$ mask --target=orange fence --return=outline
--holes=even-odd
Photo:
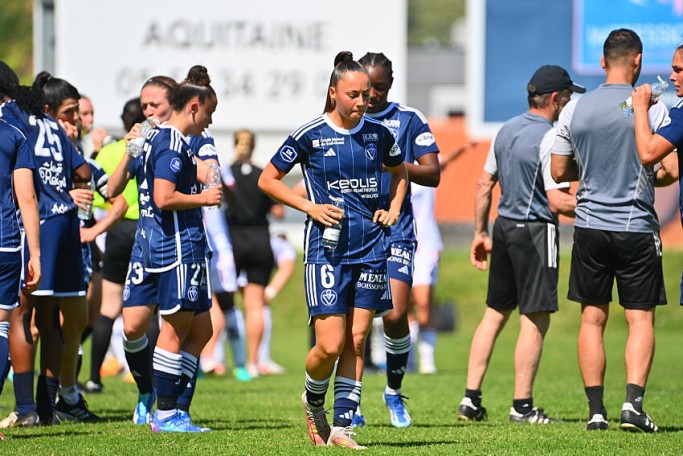
[[[436,209],[437,220],[441,224],[473,223],[475,190],[477,181],[481,175],[490,145],[490,140],[479,142],[477,147],[466,152],[448,166],[443,172],[440,185],[437,190]],[[667,188],[657,189],[656,198],[656,207],[662,226],[661,233],[662,241],[666,247],[683,248],[683,236],[678,209],[679,186],[675,184]],[[464,117],[429,119],[430,126],[435,136],[443,158],[470,141]],[[499,187],[494,190],[491,217],[495,217],[498,200],[500,194]],[[563,217],[561,223],[572,224],[571,220]]]

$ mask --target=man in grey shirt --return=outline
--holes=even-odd
[[[589,406],[588,430],[604,430],[608,428],[607,416],[603,401],[605,362],[603,334],[608,318],[612,287],[615,277],[621,303],[630,332],[625,351],[627,377],[626,400],[622,408],[621,429],[655,432],[659,429],[642,409],[642,400],[654,353],[654,309],[659,304],[665,304],[658,221],[654,208],[654,187],[656,174],[652,166],[641,166],[636,148],[633,118],[624,115],[618,105],[630,95],[641,71],[642,43],[637,34],[627,28],[611,31],[605,42],[601,64],[606,73],[606,82],[577,100],[572,100],[559,116],[557,137],[552,151],[551,170],[553,178],[558,181],[579,180],[568,299],[582,303],[582,317],[578,341],[578,358]],[[657,129],[667,118],[667,109],[660,102],[649,111],[650,128]]]
[[[557,263],[558,257],[557,212],[573,215],[576,198],[568,193],[568,184],[558,185],[550,178],[549,153],[554,136],[553,123],[574,92],[584,93],[586,89],[573,83],[566,71],[559,66],[547,65],[536,70],[527,87],[529,111],[505,122],[492,143],[484,170],[477,186],[475,209],[475,234],[471,251],[471,262],[477,269],[486,270],[488,253],[491,258],[486,311],[472,339],[465,395],[458,409],[458,419],[479,421],[486,418],[486,411],[482,404],[481,387],[497,336],[505,325],[514,309],[519,305],[520,329],[515,354],[515,384],[513,402],[509,415],[510,421],[544,424],[553,421],[543,410],[533,406],[532,390],[541,355],[544,337],[549,326],[551,313],[557,310]],[[488,221],[492,190],[498,181],[501,187],[501,198],[491,240],[488,234]]]

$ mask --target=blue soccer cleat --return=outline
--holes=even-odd
[[[384,392],[383,399],[389,411],[391,424],[395,427],[400,428],[406,428],[410,426],[412,421],[407,409],[405,408],[404,399],[408,399],[407,397],[400,394],[395,395]]]
[[[351,424],[351,427],[363,427],[366,425],[366,421],[363,415],[356,413],[353,417]]]
[[[181,419],[187,422],[189,427],[193,430],[189,432],[211,432],[211,429],[206,427],[200,427],[195,425],[192,420],[188,411],[178,409],[178,413]]]
[[[156,400],[156,395],[154,390],[150,393],[142,394],[138,396],[138,403],[135,410],[134,414],[133,419],[134,424],[141,425],[150,424],[152,421],[152,409]]]
[[[200,432],[197,427],[191,424],[191,422],[181,417],[180,413],[177,412],[165,419],[160,419],[158,410],[154,415],[150,424],[150,427],[153,432],[175,432],[179,433],[182,432],[186,433],[195,432]]]

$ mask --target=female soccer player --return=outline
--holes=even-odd
[[[415,224],[414,220],[409,187],[401,211],[401,217],[399,223],[391,228],[390,249],[388,260],[388,270],[393,306],[393,310],[383,317],[386,358],[387,385],[384,390],[384,401],[388,409],[392,426],[401,428],[410,426],[411,418],[404,404],[404,398],[401,394],[402,381],[406,371],[410,349],[410,334],[408,322],[408,307],[413,277],[416,242]],[[359,61],[366,69],[370,77],[371,87],[367,115],[385,125],[392,133],[404,156],[405,163],[410,181],[422,185],[436,187],[440,179],[440,169],[437,156],[438,150],[436,143],[425,117],[418,110],[387,100],[393,81],[392,63],[383,53],[366,53]],[[383,194],[388,194],[388,185],[383,188]]]
[[[316,343],[307,356],[305,392],[302,397],[310,436],[314,444],[363,449],[352,437],[351,422],[360,399],[365,340],[375,313],[383,313],[391,308],[390,293],[388,288],[385,240],[388,226],[396,224],[406,190],[406,173],[401,152],[390,131],[378,122],[364,116],[370,95],[370,81],[367,71],[347,52],[338,53],[330,80],[324,113],[292,133],[267,165],[259,181],[259,187],[276,200],[307,214],[305,249],[305,285],[310,320],[315,327]],[[298,195],[280,180],[298,163],[303,166],[308,199]],[[333,428],[329,427],[324,409],[324,399],[337,359]],[[384,165],[390,172],[390,193],[388,210],[382,208],[381,181],[389,178],[381,173]],[[336,237],[323,234],[328,227],[341,228],[335,249],[327,241]],[[333,204],[343,201],[343,210]]]
[[[19,306],[20,280],[22,276],[22,267],[21,238],[18,220],[16,216],[17,206],[20,211],[30,255],[25,273],[26,279],[24,292],[30,292],[36,289],[41,275],[38,203],[33,182],[33,171],[35,167],[31,149],[25,135],[18,129],[0,118],[0,168],[4,177],[0,182],[0,269],[0,376],[0,395],[4,382],[5,375],[9,369],[9,346],[8,337],[12,310]],[[0,61],[0,102],[4,103],[12,99],[19,88],[18,80],[15,74],[5,63]]]
[[[146,152],[132,163],[138,183],[140,214],[136,244],[142,250],[137,255],[134,249],[128,281],[133,285],[147,284],[157,292],[155,297],[164,321],[154,353],[154,378],[158,401],[158,409],[151,422],[152,430],[162,432],[201,432],[209,429],[194,426],[188,416],[178,411],[178,397],[196,373],[198,355],[211,334],[208,288],[206,277],[206,244],[200,207],[221,205],[221,188],[206,189],[200,193],[197,179],[206,169],[197,169],[201,161],[195,161],[194,153],[184,138],[189,135],[199,136],[211,122],[211,116],[217,104],[217,98],[204,67],[196,66],[191,69],[187,77],[171,95],[171,105],[173,109],[170,120],[150,133],[145,144]],[[117,179],[113,185],[117,191],[126,178],[121,164],[113,175]],[[128,293],[124,290],[124,301],[128,301],[133,291],[142,287],[127,287]],[[122,162],[125,168],[130,159],[126,157]],[[135,264],[134,259],[141,258],[141,263]]]
[[[42,280],[38,288],[30,297],[22,294],[20,306],[12,317],[10,348],[14,374],[16,409],[0,426],[6,427],[52,423],[54,410],[58,412],[56,417],[86,421],[97,418],[88,409],[76,386],[76,366],[81,333],[87,317],[83,260],[80,247],[79,222],[76,213],[77,207],[69,193],[76,181],[91,181],[91,172],[59,123],[48,114],[34,110],[30,113],[23,111],[15,101],[3,104],[1,117],[24,132],[29,139],[37,169],[40,219]],[[40,96],[45,113],[69,109],[78,104],[78,91],[65,81],[42,72],[35,78],[33,96]],[[34,304],[36,311],[35,319],[41,338],[41,364],[35,403],[33,397],[33,341],[25,336],[30,333],[27,329]],[[60,373],[62,386],[60,403],[52,410],[60,383]],[[59,317],[60,310],[63,317],[61,332]]]

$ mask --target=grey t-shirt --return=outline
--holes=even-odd
[[[575,156],[578,167],[579,177],[575,226],[615,232],[649,232],[658,231],[659,225],[654,206],[654,171],[652,166],[643,166],[639,159],[635,143],[634,120],[632,116],[625,116],[618,105],[631,94],[633,88],[626,84],[602,84],[595,90],[569,102],[560,115],[558,123],[558,130],[552,154]],[[651,130],[656,130],[667,118],[668,110],[661,102],[649,109],[648,117]]]
[[[498,207],[498,215],[514,220],[555,222],[556,218],[548,206],[540,152],[541,143],[545,135],[552,127],[551,121],[541,116],[527,112],[508,120],[498,132],[492,143],[484,170],[491,175],[497,176],[501,187],[501,195]]]

